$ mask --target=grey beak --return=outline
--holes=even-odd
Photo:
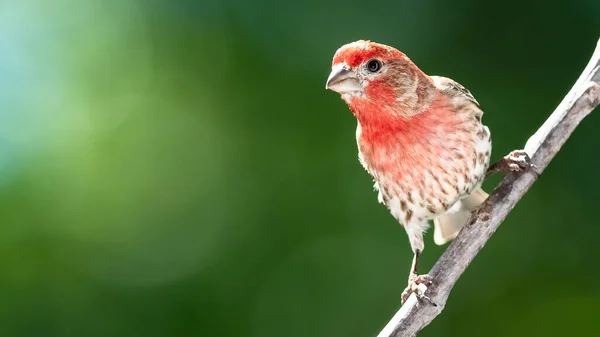
[[[357,79],[354,71],[344,64],[339,64],[334,67],[327,80],[325,88],[331,90],[335,91],[341,94],[351,92],[362,91],[363,89]]]
[[[352,71],[348,69],[345,67],[339,67],[338,69],[334,69],[330,74],[327,80],[325,89],[330,89],[331,86],[337,84],[335,83],[340,82],[352,76]]]

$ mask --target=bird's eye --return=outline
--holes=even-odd
[[[381,69],[382,65],[381,61],[380,61],[376,59],[373,59],[367,62],[367,68],[370,72],[374,72],[373,73],[378,71]]]

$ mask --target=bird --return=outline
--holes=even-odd
[[[438,245],[442,245],[455,238],[461,229],[468,221],[471,212],[484,202],[488,195],[481,187],[489,165],[492,147],[490,129],[482,123],[483,112],[480,105],[468,89],[450,78],[425,74],[412,60],[396,48],[367,40],[358,40],[339,47],[333,57],[330,73],[325,88],[339,93],[357,120],[356,138],[359,162],[373,179],[378,202],[385,205],[395,219],[406,231],[413,254],[408,280],[408,285],[402,294],[401,303],[405,303],[408,297],[413,293],[435,305],[424,293],[434,280],[427,274],[418,275],[418,263],[425,246],[423,236],[433,221],[434,229],[433,241]]]

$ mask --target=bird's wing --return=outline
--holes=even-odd
[[[459,97],[464,98],[476,105],[479,108],[481,108],[479,104],[470,92],[470,91],[460,84],[453,80],[445,77],[439,76],[430,76],[439,90],[443,92],[450,97]]]

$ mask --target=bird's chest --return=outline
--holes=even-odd
[[[356,134],[360,162],[375,180],[375,186],[379,191],[379,201],[385,204],[399,221],[403,223],[412,220],[426,219],[445,212],[462,197],[469,194],[481,182],[475,176],[479,174],[478,165],[477,145],[470,132],[462,134],[458,132],[450,133],[434,133],[409,137],[405,134],[391,133],[383,135],[373,135],[359,125]]]
[[[422,147],[415,152],[414,148],[419,146],[415,144],[408,144],[401,136],[396,133],[390,133],[374,132],[358,124],[356,135],[358,150],[359,160],[362,165],[373,177],[376,182],[381,186],[393,188],[393,185],[403,185],[415,182],[409,181],[416,178],[421,161],[426,160],[431,161],[432,157],[431,149]]]

